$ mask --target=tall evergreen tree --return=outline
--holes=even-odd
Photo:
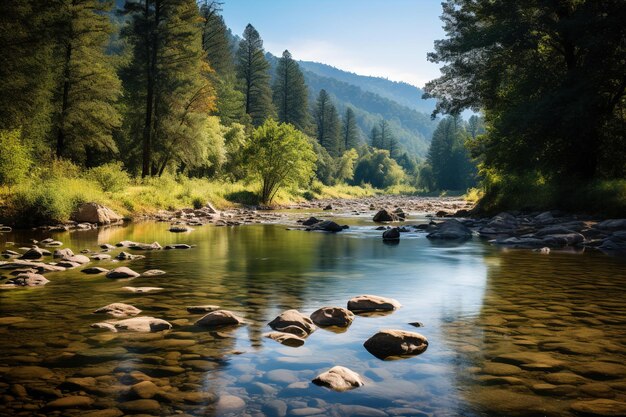
[[[130,94],[131,108],[140,108],[142,114],[134,114],[143,120],[130,121],[133,134],[142,138],[142,176],[161,174],[172,161],[184,164],[190,162],[204,139],[203,135],[209,113],[214,107],[214,91],[208,77],[209,68],[203,58],[200,28],[198,24],[198,9],[195,0],[126,0],[125,10],[131,17],[125,34],[133,49],[133,56],[130,66],[126,70],[125,84]]]
[[[316,136],[318,141],[328,152],[332,156],[338,156],[340,151],[341,143],[340,135],[341,131],[339,116],[336,109],[325,89],[321,89],[318,96],[314,110],[314,117],[316,125]]]
[[[239,87],[244,96],[244,105],[245,113],[249,115],[254,126],[259,126],[269,117],[273,114],[269,70],[270,66],[265,57],[262,40],[257,30],[250,23],[245,28],[236,57],[237,75],[239,83]]]
[[[465,147],[464,142],[468,134],[464,128],[462,120],[458,117],[445,117],[439,124],[434,133],[427,159],[429,164],[432,168],[432,174],[436,188],[441,189],[459,190],[467,188],[475,182],[475,168],[470,159],[468,151]]]
[[[290,123],[303,132],[307,126],[308,116],[308,93],[303,74],[299,67],[298,63],[294,60],[288,50],[285,50],[277,65],[275,81],[273,85],[273,102],[277,111],[278,121],[284,123]]]
[[[347,107],[342,123],[342,128],[343,146],[345,150],[351,149],[357,147],[359,143],[359,135],[358,128],[356,122],[356,117],[354,112],[351,107]]]
[[[370,138],[371,146],[378,149],[382,149],[383,145],[381,139],[381,134],[380,130],[378,126],[373,126],[370,133]]]
[[[108,14],[111,4],[97,0],[64,0],[59,10],[58,29],[56,41],[59,73],[53,104],[54,118],[53,133],[56,144],[56,157],[69,156],[73,159],[82,159],[88,150],[109,151],[113,152],[117,150],[111,131],[121,125],[121,118],[114,104],[121,92],[121,84],[116,74],[110,57],[104,55],[112,29]]]

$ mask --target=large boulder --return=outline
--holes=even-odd
[[[244,323],[244,319],[238,316],[234,313],[230,311],[226,310],[218,310],[210,312],[198,320],[195,324],[202,327],[210,327],[227,326],[240,325]]]
[[[382,330],[371,337],[364,343],[364,347],[373,355],[380,359],[385,359],[389,357],[408,356],[416,355],[420,354],[426,350],[428,346],[428,341],[424,336],[418,333],[399,330]]]
[[[306,230],[320,231],[333,232],[337,232],[341,231],[345,228],[344,227],[332,221],[328,220],[324,221],[322,221],[312,225]]]
[[[106,277],[112,279],[135,278],[141,275],[127,267],[119,267],[109,271],[106,275]]]
[[[383,209],[381,210],[380,210],[374,215],[373,220],[375,222],[388,222],[399,221],[400,217],[394,213],[388,210],[384,209]]]
[[[282,313],[269,323],[269,326],[273,329],[277,331],[294,334],[301,337],[311,334],[316,329],[312,319],[294,309],[290,309]]]
[[[452,240],[462,240],[469,239],[473,236],[471,230],[456,219],[450,219],[438,225],[435,230],[427,235],[427,238],[431,239]]]
[[[349,300],[347,304],[348,310],[359,312],[382,311],[390,311],[395,310],[401,307],[401,305],[397,300],[390,298],[373,295],[360,295]]]
[[[310,317],[313,322],[320,327],[329,326],[348,327],[352,322],[354,318],[354,313],[346,309],[339,307],[323,307],[312,313]]]
[[[545,246],[559,247],[560,246],[571,246],[576,245],[582,243],[585,239],[583,235],[579,233],[573,232],[571,233],[546,235],[543,239]]]
[[[120,222],[124,219],[109,208],[99,204],[91,202],[81,204],[75,213],[73,214],[72,219],[78,222],[82,222],[102,224],[108,224]]]
[[[157,332],[171,329],[172,325],[168,322],[164,320],[152,317],[143,316],[141,317],[137,317],[116,321],[111,321],[92,324],[92,327],[97,328],[104,328],[114,332],[122,331],[143,332]]]
[[[131,305],[123,303],[113,303],[106,306],[100,308],[94,311],[94,313],[101,314],[107,314],[117,318],[122,317],[134,316],[140,313],[141,310]]]
[[[382,237],[384,241],[399,241],[400,239],[400,232],[399,228],[391,228],[393,229],[386,230],[383,232]]]
[[[45,254],[43,250],[37,247],[32,247],[34,248],[31,248],[21,256],[20,255],[19,259],[26,260],[36,260],[42,258]]]
[[[364,383],[360,376],[355,372],[347,368],[340,366],[336,366],[318,376],[311,381],[317,385],[325,386],[336,391],[347,391],[364,385]]]

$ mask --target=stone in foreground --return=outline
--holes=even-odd
[[[352,322],[354,318],[354,313],[346,309],[339,307],[323,307],[312,313],[310,317],[315,324],[321,327],[328,326],[348,327]]]
[[[422,353],[428,348],[428,341],[424,336],[418,333],[399,330],[393,330],[387,329],[377,333],[364,343],[364,347],[373,355],[380,359],[385,359],[391,357],[414,356]]]
[[[119,267],[109,271],[106,275],[106,277],[112,279],[135,278],[141,275],[127,267]]]
[[[269,326],[273,329],[277,331],[295,334],[301,336],[298,331],[298,329],[307,335],[311,334],[315,329],[315,326],[310,318],[294,309],[290,309],[282,313],[269,323]]]
[[[305,340],[299,337],[289,333],[279,332],[271,332],[263,335],[268,338],[290,347],[298,347],[302,346],[305,342]]]
[[[108,314],[115,317],[124,317],[133,316],[139,314],[141,310],[131,305],[123,303],[113,303],[106,306],[100,308],[94,311],[94,313],[101,314]]]
[[[122,331],[141,332],[157,332],[171,329],[172,325],[168,322],[164,320],[152,317],[142,316],[144,317],[138,317],[117,321],[102,322],[93,324],[92,327],[99,328],[105,328],[114,332]]]
[[[209,313],[204,316],[194,323],[199,326],[206,327],[233,326],[244,324],[244,319],[238,316],[234,313],[230,311],[226,310],[217,310]]]
[[[318,376],[311,381],[317,385],[324,386],[336,391],[347,391],[364,385],[364,383],[359,375],[355,372],[347,368],[340,366],[336,366]]]
[[[42,286],[46,285],[49,281],[43,276],[39,274],[27,272],[28,273],[22,273],[18,275],[14,278],[7,280],[6,284],[11,285],[18,287],[33,287]]]
[[[401,305],[397,300],[390,298],[373,295],[360,295],[349,300],[347,304],[347,309],[356,312],[383,311],[390,311],[395,310],[401,307]]]

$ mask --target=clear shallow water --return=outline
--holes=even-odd
[[[168,233],[168,223],[140,223],[122,227],[51,235],[76,252],[84,248],[99,251],[98,244],[125,241],[196,244],[191,250],[140,252],[146,259],[122,262],[94,261],[89,266],[128,266],[139,272],[154,268],[166,271],[165,275],[121,281],[81,273],[79,269],[45,275],[51,282],[43,288],[5,290],[0,292],[0,318],[14,316],[27,320],[0,327],[0,415],[85,415],[88,411],[116,409],[154,415],[273,415],[286,405],[288,415],[405,415],[426,416],[573,415],[582,402],[604,399],[626,403],[626,261],[598,254],[553,253],[547,256],[527,251],[502,251],[476,239],[462,244],[432,243],[421,233],[404,234],[399,245],[384,245],[373,224],[362,218],[344,220],[352,229],[336,234],[288,231],[284,225],[257,225],[234,228],[202,226],[187,234]],[[384,317],[357,317],[345,333],[317,329],[300,348],[285,347],[261,335],[271,330],[265,325],[283,310],[293,308],[308,314],[323,306],[344,306],[349,298],[362,294],[374,294],[396,298],[404,307]],[[149,335],[108,332],[90,328],[90,324],[106,319],[91,312],[112,302],[126,302],[143,310],[142,314],[165,319],[175,325],[172,331]],[[368,353],[361,344],[377,331],[385,327],[420,332],[429,339],[429,349],[418,357],[394,361],[380,361]],[[215,304],[243,315],[249,323],[241,328],[208,331],[192,325],[200,316],[186,312],[187,305]],[[345,365],[365,377],[366,385],[350,392],[336,393],[309,383],[316,375],[335,365]],[[150,375],[160,392],[131,411],[127,402],[137,398],[128,388],[144,377],[136,371]],[[57,395],[85,395],[94,401],[79,408],[44,408]],[[13,233],[0,236],[0,250],[7,240],[23,245],[32,237],[40,240],[48,236]],[[135,295],[120,289],[125,286],[158,286],[164,291]],[[62,381],[72,377],[89,378],[80,386]],[[424,322],[424,327],[416,330],[408,322]]]

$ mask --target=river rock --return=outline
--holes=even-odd
[[[134,278],[140,276],[140,274],[134,271],[127,267],[118,267],[108,272],[106,275],[107,278],[113,279]]]
[[[238,316],[234,313],[230,311],[226,310],[218,310],[210,312],[198,320],[195,324],[202,327],[211,327],[240,325],[244,323],[244,319]]]
[[[273,329],[277,331],[299,335],[292,326],[301,330],[307,335],[311,334],[315,330],[315,326],[310,318],[294,309],[290,309],[282,313],[269,323],[269,326]]]
[[[81,272],[87,274],[99,274],[108,272],[109,270],[99,267],[91,267],[83,269],[82,268]]]
[[[211,312],[217,310],[219,310],[220,307],[217,305],[199,305],[197,306],[189,306],[187,307],[187,311],[193,314],[199,314]]]
[[[157,242],[156,241],[152,243],[131,242],[133,243],[129,246],[130,249],[139,250],[143,250],[147,251],[154,250],[159,250],[163,249],[161,245]]]
[[[372,295],[360,295],[349,300],[346,307],[353,312],[380,311],[390,311],[395,310],[401,307],[401,304],[395,299]]]
[[[323,307],[311,314],[310,318],[317,326],[329,326],[348,327],[352,322],[354,318],[354,313],[346,309],[339,307]]]
[[[6,281],[6,284],[17,286],[26,287],[35,287],[42,286],[46,285],[49,281],[43,276],[39,274],[33,273],[20,273],[19,275]]]
[[[80,264],[80,265],[89,263],[90,261],[88,257],[84,255],[80,254],[69,256],[64,256],[62,259],[69,262]]]
[[[382,330],[371,337],[364,343],[364,347],[373,355],[380,359],[385,359],[391,356],[400,356],[417,355],[422,353],[428,348],[428,341],[424,336],[418,333],[399,330]]]
[[[271,332],[263,335],[268,338],[290,347],[299,347],[306,343],[304,339],[289,333],[279,332]]]
[[[140,413],[145,413],[150,415],[161,410],[161,406],[157,401],[150,399],[139,399],[141,400],[136,400],[119,403],[118,407],[122,410],[129,413],[133,414]]]
[[[347,368],[340,366],[336,366],[318,376],[311,381],[317,385],[325,386],[336,391],[344,391],[353,389],[364,385],[363,381],[357,373]]]
[[[120,222],[123,218],[109,208],[99,204],[91,202],[87,203],[84,203],[79,206],[76,212],[72,215],[72,219],[78,222],[82,222],[102,224],[108,224]]]
[[[171,232],[176,233],[182,233],[187,232],[192,230],[191,228],[183,225],[174,225],[169,228],[170,233]]]
[[[626,230],[626,219],[608,219],[598,223],[593,227],[605,231],[610,231],[612,232],[620,230]]]
[[[142,381],[135,384],[131,386],[130,391],[132,394],[139,398],[145,399],[149,399],[155,396],[160,390],[152,381],[146,380],[147,381]]]
[[[31,248],[21,256],[20,255],[19,259],[28,260],[35,260],[40,259],[44,257],[44,253],[43,250],[37,247],[32,247],[34,248]]]
[[[156,269],[152,269],[142,273],[141,275],[145,277],[157,276],[165,274],[167,272],[160,270]]]
[[[168,245],[163,248],[167,250],[176,249],[189,249],[193,246],[186,244],[173,244],[169,245]]]
[[[86,408],[90,406],[94,403],[94,400],[88,397],[84,396],[69,396],[54,400],[46,404],[46,408],[54,409],[77,408]]]
[[[452,240],[462,240],[469,239],[473,236],[471,230],[456,219],[451,219],[437,225],[435,230],[427,235],[427,238],[431,239]]]
[[[101,313],[108,314],[115,317],[124,317],[133,316],[138,314],[142,311],[131,305],[123,303],[113,303],[106,306],[100,308],[94,311],[94,313],[103,314]]]
[[[222,395],[217,402],[216,407],[220,412],[227,413],[231,413],[235,411],[243,409],[246,405],[244,400],[239,397],[232,395]]]
[[[586,415],[597,416],[626,416],[626,402],[617,401],[608,399],[595,399],[597,400],[583,401],[579,401],[571,403],[571,409],[576,412]]]
[[[91,259],[100,261],[104,260],[108,260],[111,259],[111,255],[107,254],[96,254],[91,256]]]
[[[318,219],[314,217],[309,217],[308,219],[302,222],[302,225],[306,226],[310,226],[321,222],[323,220]]]
[[[115,332],[120,331],[143,332],[157,332],[171,329],[172,325],[164,320],[152,317],[143,316],[141,317],[137,317],[116,321],[112,321],[92,324],[92,327],[99,328],[105,328]]]
[[[400,219],[397,215],[392,212],[385,209],[382,209],[375,214],[373,218],[374,223],[375,222],[390,222],[399,221]]]
[[[388,241],[396,241],[400,240],[400,230],[397,228],[391,228],[393,229],[385,230],[382,235],[383,240]]]
[[[311,225],[307,230],[315,231],[338,232],[339,232],[345,229],[341,226],[333,221],[327,220],[326,221],[322,221],[318,223]]]
[[[555,234],[547,235],[543,237],[543,243],[547,246],[557,247],[562,246],[572,246],[581,243],[585,240],[584,236],[580,233],[572,232],[573,233],[561,234]]]
[[[129,252],[121,251],[115,258],[115,259],[122,260],[136,260],[145,258],[145,256],[141,255],[136,255],[128,253]]]
[[[69,248],[65,248],[63,249],[56,249],[53,254],[53,258],[60,258],[62,259],[68,257],[74,256],[74,252],[70,249]]]

